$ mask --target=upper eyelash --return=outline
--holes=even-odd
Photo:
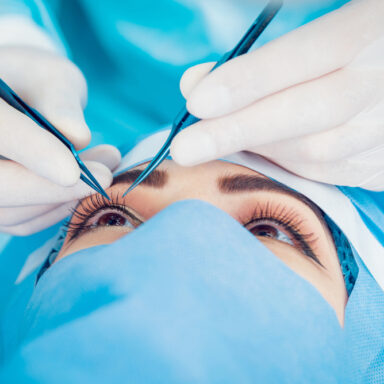
[[[125,210],[119,202],[119,193],[113,194],[113,191],[110,195],[110,200],[99,194],[90,195],[89,199],[84,199],[72,210],[72,214],[70,218],[64,225],[69,237],[69,241],[74,240],[80,233],[92,228],[93,226],[84,224],[91,218],[100,210],[104,208],[112,208],[121,211],[122,213],[132,215]],[[79,224],[72,222],[74,216],[80,220]],[[80,208],[84,211],[80,212],[79,208]],[[135,216],[131,218],[136,219]]]
[[[257,220],[273,220],[278,224],[283,226],[292,233],[296,241],[301,245],[302,251],[319,264],[322,265],[318,258],[312,250],[311,245],[319,239],[312,233],[303,233],[300,228],[304,220],[298,219],[298,215],[293,209],[289,209],[285,206],[280,204],[275,205],[268,202],[262,204],[258,201],[255,208],[250,216],[244,220],[240,220],[243,226],[246,226]],[[81,233],[93,227],[84,223],[88,220],[102,208],[113,208],[121,211],[127,213],[118,202],[119,200],[119,193],[114,194],[110,194],[111,201],[99,194],[92,194],[89,199],[82,200],[75,209],[72,209],[72,216],[65,225],[67,231],[69,236],[69,242],[74,239]],[[81,220],[79,223],[72,223],[73,216]],[[78,211],[81,207],[83,212]]]
[[[269,202],[265,203],[266,204],[257,203],[253,213],[245,220],[241,220],[243,226],[246,226],[257,220],[270,220],[274,221],[278,224],[283,226],[292,233],[295,239],[300,245],[304,253],[315,261],[320,265],[323,266],[319,259],[314,253],[311,246],[319,239],[313,232],[307,233],[303,233],[301,228],[303,221],[299,216],[294,209],[285,206],[281,204],[274,205]]]

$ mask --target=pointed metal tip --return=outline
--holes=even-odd
[[[111,201],[111,200],[107,193],[102,189],[100,189],[99,192],[103,196],[109,201]]]

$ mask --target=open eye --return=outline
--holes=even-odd
[[[92,228],[100,227],[113,226],[125,226],[134,229],[135,227],[134,223],[132,223],[132,218],[127,217],[123,212],[112,209],[103,209],[96,213],[93,217],[89,219],[88,226]]]
[[[245,228],[249,230],[251,233],[257,237],[261,237],[268,238],[284,242],[294,246],[294,243],[291,237],[286,229],[282,228],[276,223],[272,221],[263,219],[264,220],[257,220],[247,224]]]

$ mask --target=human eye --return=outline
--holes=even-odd
[[[321,264],[313,249],[313,245],[317,242],[317,238],[313,232],[309,232],[305,230],[304,221],[297,211],[284,205],[275,205],[269,202],[257,204],[251,215],[247,220],[243,220],[244,227],[251,233],[259,239],[277,241],[288,244],[299,249],[306,255],[321,265]]]
[[[82,200],[79,204],[73,211],[72,217],[66,227],[67,229],[68,241],[71,242],[85,233],[104,227],[125,227],[128,231],[133,230],[143,223],[143,221],[135,211],[121,203],[118,195],[111,195],[109,200],[99,194],[95,194],[86,199]]]

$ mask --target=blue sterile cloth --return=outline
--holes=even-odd
[[[23,283],[7,313],[3,329],[6,361],[0,378],[3,383],[82,383],[86,382],[101,383],[255,383],[339,383],[346,373],[340,364],[346,339],[333,311],[313,286],[296,275],[233,218],[209,204],[198,201],[186,201],[171,205],[131,234],[112,244],[81,251],[60,261],[43,275],[31,296],[33,278]]]
[[[236,221],[224,212],[204,202],[191,200],[171,205],[130,234],[112,244],[99,246],[75,253],[58,262],[44,274],[33,291],[35,276],[31,276],[19,286],[7,311],[3,325],[5,359],[0,376],[1,383],[294,383],[383,383],[384,294],[358,258],[359,274],[346,309],[345,329],[341,328],[332,309],[314,287],[291,270]]]

